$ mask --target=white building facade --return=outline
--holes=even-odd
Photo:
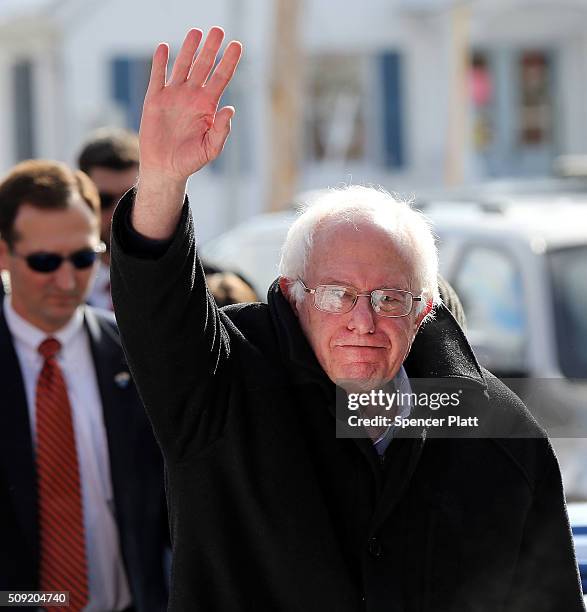
[[[360,3],[336,3],[331,0],[301,0],[299,35],[303,57],[302,116],[303,148],[298,176],[299,191],[347,182],[379,183],[391,190],[411,192],[447,183],[447,158],[461,166],[463,180],[549,174],[552,158],[563,153],[587,153],[587,6],[582,0],[480,0],[466,5],[464,31],[472,62],[466,74],[463,113],[455,103],[455,3],[448,0],[365,0]],[[152,51],[159,41],[167,40],[175,54],[189,26],[223,25],[228,37],[243,40],[246,52],[237,78],[223,100],[237,107],[231,138],[220,160],[192,181],[189,194],[198,213],[200,239],[209,238],[267,207],[270,163],[272,156],[270,81],[275,41],[275,0],[219,0],[207,4],[186,0],[31,0],[9,3],[0,1],[0,171],[4,172],[18,160],[30,157],[57,158],[73,163],[81,142],[94,127],[117,124],[137,129]]]

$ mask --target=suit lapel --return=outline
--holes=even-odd
[[[13,344],[12,337],[5,319],[1,301],[0,302],[0,372],[2,372],[2,398],[0,412],[0,464],[3,468],[16,516],[21,524],[34,558],[38,558],[37,484],[30,422],[25,389],[19,361]]]
[[[121,506],[116,504],[116,500],[128,485],[129,472],[132,468],[132,464],[129,460],[129,454],[133,446],[133,428],[131,411],[128,410],[125,386],[131,382],[128,370],[117,335],[109,324],[100,320],[90,307],[85,308],[85,323],[89,333],[90,343],[101,400],[108,445],[111,477],[113,485],[115,508],[121,511]],[[118,522],[120,517],[116,516]]]

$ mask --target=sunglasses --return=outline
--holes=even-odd
[[[64,256],[56,253],[40,252],[24,255],[12,252],[14,256],[24,259],[31,270],[41,273],[50,273],[59,269],[63,262],[67,259],[77,270],[86,269],[92,266],[100,254],[104,253],[106,249],[106,245],[101,241],[99,245],[94,248],[81,249],[67,256]]]

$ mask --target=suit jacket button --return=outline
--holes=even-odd
[[[374,537],[369,540],[368,545],[368,551],[370,555],[374,558],[381,558],[383,555],[383,550],[381,544],[377,538]]]

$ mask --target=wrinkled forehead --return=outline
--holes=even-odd
[[[389,227],[384,227],[371,220],[330,218],[322,221],[315,228],[307,261],[306,272],[308,276],[322,279],[329,278],[352,279],[357,283],[362,279],[374,286],[402,281],[406,284],[412,276],[412,260],[409,249]]]

